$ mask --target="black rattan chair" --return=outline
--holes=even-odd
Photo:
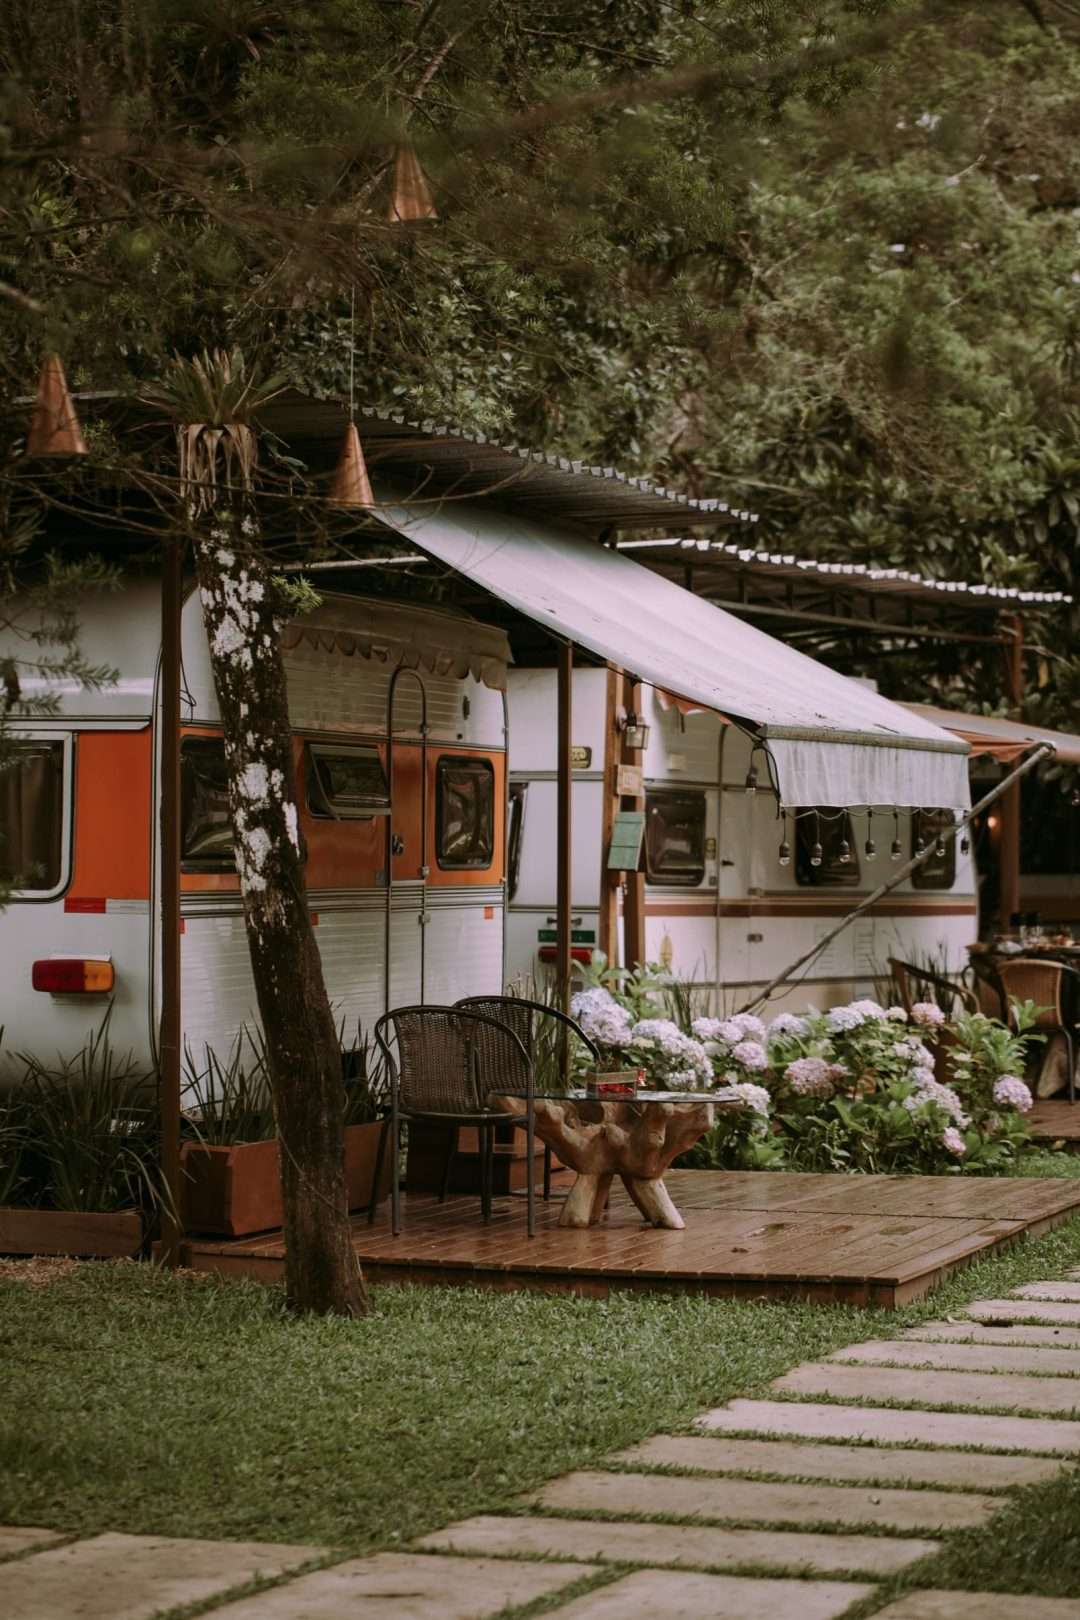
[[[584,1032],[576,1021],[560,1010],[538,1001],[507,995],[488,995],[463,998],[455,1004],[459,1008],[476,1012],[499,1021],[515,1034],[523,1047],[535,1079],[538,1063],[546,1062],[553,1067],[558,1066],[561,1056],[559,1039],[571,1034],[581,1041],[594,1059],[600,1060],[599,1048]],[[545,1145],[543,1171],[543,1194],[545,1201],[550,1197],[552,1156],[550,1147]],[[514,1082],[514,1089],[524,1089],[526,1081],[522,1079]],[[448,1177],[453,1155],[452,1151],[446,1167]],[[532,1167],[530,1157],[528,1171],[531,1179]]]
[[[1066,987],[1074,988],[1074,994],[1080,992],[1080,973],[1070,965],[1051,958],[1029,958],[1021,956],[998,961],[996,971],[1008,1023],[1015,1028],[1014,1002],[1031,1000],[1039,1010],[1032,1028],[1048,1039],[1039,1065],[1036,1093],[1044,1069],[1051,1036],[1060,1034],[1064,1039],[1067,1056],[1067,1087],[1070,1104],[1075,1102],[1076,1025],[1074,1011],[1066,1006]]]
[[[524,1045],[507,1023],[461,1007],[416,1005],[393,1010],[380,1018],[374,1029],[375,1039],[386,1057],[390,1086],[390,1111],[380,1135],[375,1185],[379,1178],[388,1134],[393,1147],[392,1228],[395,1237],[401,1229],[398,1147],[402,1119],[430,1119],[455,1127],[476,1126],[480,1137],[481,1205],[483,1221],[490,1221],[494,1128],[513,1117],[487,1107],[488,1094],[501,1087],[526,1093],[526,1114],[521,1123],[527,1131],[527,1159],[531,1167],[534,1136],[533,1067]],[[528,1235],[535,1235],[535,1195],[530,1174],[527,1189]]]

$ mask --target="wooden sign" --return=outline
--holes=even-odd
[[[618,795],[639,797],[643,792],[643,767],[631,765],[617,765],[615,790]]]
[[[590,768],[592,760],[592,748],[584,745],[572,745],[570,752],[570,761],[572,770],[585,770]]]

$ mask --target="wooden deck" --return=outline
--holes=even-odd
[[[793,1297],[897,1307],[924,1295],[954,1270],[1026,1233],[1039,1233],[1080,1209],[1080,1179],[898,1177],[678,1171],[665,1179],[688,1224],[682,1232],[648,1229],[620,1187],[602,1224],[585,1232],[557,1228],[559,1202],[538,1203],[538,1235],[528,1240],[523,1196],[496,1198],[491,1225],[483,1226],[475,1197],[406,1199],[404,1232],[394,1239],[386,1206],[370,1228],[364,1216],[354,1219],[354,1246],[370,1281],[550,1290],[600,1296],[621,1289],[754,1297]],[[195,1269],[273,1281],[282,1276],[284,1245],[280,1232],[240,1240],[188,1239],[183,1262]]]
[[[1028,1117],[1028,1122],[1035,1140],[1042,1146],[1059,1146],[1062,1150],[1075,1152],[1080,1150],[1080,1100],[1074,1104],[1065,1099],[1056,1098],[1036,1102]]]

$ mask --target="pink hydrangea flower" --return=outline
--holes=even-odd
[[[998,1079],[993,1088],[993,1100],[1000,1105],[1014,1108],[1021,1113],[1027,1113],[1033,1105],[1032,1093],[1026,1083],[1017,1076],[1005,1075]]]
[[[945,1015],[941,1008],[934,1003],[924,1002],[914,1003],[911,1010],[912,1020],[917,1024],[926,1027],[938,1027],[943,1025],[946,1021]]]
[[[784,1070],[784,1078],[794,1093],[801,1096],[827,1098],[833,1096],[834,1082],[830,1071],[832,1067],[823,1059],[814,1055],[793,1060]]]
[[[957,1157],[963,1157],[966,1153],[966,1145],[959,1131],[953,1127],[947,1127],[941,1137],[942,1144],[948,1152]]]

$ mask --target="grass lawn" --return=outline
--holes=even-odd
[[[136,1263],[81,1265],[43,1288],[0,1278],[0,1361],[5,1368],[0,1424],[0,1522],[35,1523],[86,1533],[108,1530],[320,1543],[359,1551],[394,1545],[457,1517],[506,1507],[515,1494],[567,1469],[582,1466],[659,1429],[684,1426],[705,1406],[761,1392],[768,1381],[798,1362],[1033,1278],[1050,1278],[1080,1263],[1080,1219],[968,1269],[923,1306],[898,1313],[792,1304],[620,1295],[605,1301],[444,1289],[377,1288],[371,1317],[358,1321],[289,1318],[276,1288],[163,1273]],[[1058,1522],[1036,1507],[1039,1522],[1005,1539],[992,1532],[981,1538],[982,1569],[1014,1568],[1019,1546]],[[1063,1527],[1054,1538],[1054,1580],[1063,1580]],[[1069,1577],[1080,1591],[1080,1548]]]

